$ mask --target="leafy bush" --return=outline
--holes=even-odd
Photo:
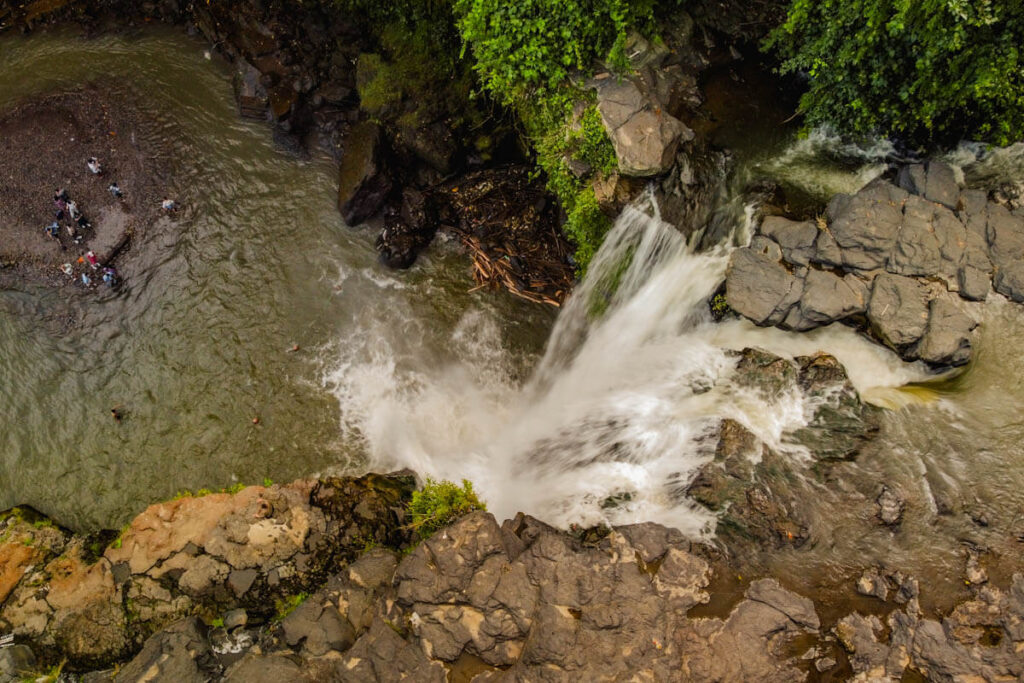
[[[809,125],[832,124],[844,133],[896,135],[914,144],[955,141],[965,136],[1002,145],[1024,138],[1024,2],[1009,0],[792,0],[786,22],[772,33],[766,44],[784,57],[783,72],[807,72],[811,85],[799,104]]]
[[[507,103],[529,92],[540,92],[561,87],[572,70],[587,70],[595,59],[607,57],[614,64],[625,65],[624,49],[627,28],[651,20],[655,2],[651,0],[522,0],[513,3],[500,0],[455,0],[454,7],[461,35],[472,51],[478,71],[485,86],[502,96]]]
[[[411,527],[424,539],[461,517],[476,510],[486,510],[486,506],[475,493],[471,482],[463,478],[461,487],[448,480],[437,481],[428,478],[423,488],[413,493],[408,509],[411,519]]]

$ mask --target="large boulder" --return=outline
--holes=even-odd
[[[359,225],[378,213],[392,190],[393,182],[385,167],[383,133],[377,124],[367,121],[354,126],[345,138],[339,172],[337,204],[345,223],[352,226]]]
[[[815,269],[811,269],[805,278],[803,290],[799,304],[800,323],[791,327],[795,329],[808,329],[843,319],[866,311],[868,292],[866,284],[854,275],[849,274],[842,278],[832,273]]]
[[[927,292],[916,280],[898,275],[884,273],[877,276],[873,282],[871,298],[867,311],[868,318],[874,332],[881,341],[895,350],[900,351],[915,343],[924,335],[928,321]]]
[[[217,663],[205,634],[205,629],[196,617],[190,617],[174,624],[162,631],[156,633],[148,639],[139,654],[118,670],[113,679],[116,683],[126,683],[146,680],[161,681],[174,681],[184,683],[203,683],[211,679],[211,674],[217,673]]]
[[[908,197],[907,193],[884,181],[875,181],[854,195],[838,195],[828,204],[829,231],[841,251],[842,265],[849,269],[859,271],[869,271],[884,268],[896,243],[903,219],[903,205]]]
[[[644,93],[633,79],[617,79],[610,77],[597,82],[597,105],[605,128],[616,152],[620,173],[627,175],[644,177],[659,175],[669,170],[674,162],[677,149],[681,141],[693,139],[694,133],[678,119],[664,111],[650,95]]]
[[[803,266],[808,265],[816,253],[816,242],[819,231],[818,226],[812,221],[795,222],[778,216],[770,216],[765,218],[760,227],[760,232],[764,235],[771,238],[780,245],[783,257],[790,263]]]
[[[930,301],[927,327],[915,354],[922,360],[937,365],[959,366],[967,363],[971,356],[971,333],[978,324],[975,320],[962,311],[951,295],[942,295]]]

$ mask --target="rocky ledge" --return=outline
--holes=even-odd
[[[853,325],[909,360],[922,360],[937,366],[960,366],[970,361],[976,321],[961,301],[985,301],[991,288],[1017,302],[1024,302],[1024,217],[978,191],[959,187],[953,169],[942,162],[934,161],[902,168],[894,182],[878,178],[854,195],[839,194],[829,203],[824,217],[799,223],[776,215],[765,218],[749,247],[734,251],[727,274],[726,295],[731,309],[758,324],[802,331],[837,322]]]
[[[839,678],[855,673],[865,680],[896,680],[915,673],[936,680],[959,680],[970,672],[988,681],[1024,675],[1024,576],[1015,576],[1008,591],[986,585],[942,620],[926,619],[917,605],[918,583],[904,575],[867,572],[856,588],[878,599],[888,617],[852,613],[833,624],[823,624],[815,604],[769,578],[749,582],[739,600],[723,606],[719,617],[693,615],[692,609],[711,600],[712,550],[684,539],[677,531],[650,523],[566,533],[523,514],[501,524],[488,512],[473,512],[418,544],[405,523],[404,510],[414,485],[413,476],[400,474],[309,481],[180,499],[151,506],[118,535],[73,536],[32,511],[9,511],[0,526],[0,630],[14,635],[15,645],[0,650],[0,682],[14,681],[66,659],[66,671],[80,672],[80,681],[441,681],[554,680],[801,680],[827,672]]]

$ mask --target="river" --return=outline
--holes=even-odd
[[[288,479],[319,473],[410,467],[428,476],[472,479],[499,518],[524,510],[555,524],[659,520],[697,537],[714,538],[715,518],[676,493],[709,455],[700,445],[710,420],[723,415],[739,420],[773,447],[800,460],[785,435],[805,421],[808,407],[797,400],[768,405],[732,386],[729,350],[757,345],[787,356],[826,350],[841,359],[862,396],[886,408],[879,438],[826,485],[810,475],[793,481],[794,492],[814,503],[811,540],[804,548],[767,554],[756,563],[805,590],[841,584],[870,563],[888,563],[932,582],[955,585],[967,544],[994,550],[993,575],[1015,568],[1016,535],[1024,532],[1024,423],[1024,358],[1009,341],[1024,332],[1021,309],[998,298],[975,310],[984,323],[974,364],[956,379],[938,379],[839,325],[800,336],[741,322],[712,323],[705,302],[722,279],[730,245],[697,254],[648,202],[624,212],[581,288],[560,314],[494,292],[473,292],[466,261],[451,245],[435,244],[410,272],[387,271],[376,263],[372,231],[345,227],[334,208],[335,168],[326,157],[299,158],[273,144],[268,125],[238,119],[232,98],[229,67],[174,29],[85,40],[60,32],[0,39],[0,109],[31,94],[96,80],[140,94],[178,157],[172,189],[186,208],[177,224],[130,251],[122,269],[128,283],[116,296],[25,289],[0,293],[0,508],[27,503],[79,529],[120,525],[143,505],[185,489]],[[883,171],[892,149],[844,147],[824,134],[797,142],[788,134],[737,146],[725,210],[737,244],[749,236],[749,211],[739,190],[750,178],[769,177],[821,202],[836,191],[853,191]],[[882,484],[899,489],[907,499],[907,517],[898,532],[876,524],[843,501],[874,496]],[[1024,175],[1018,153],[975,164],[976,150],[962,148],[949,157],[964,166],[969,181],[986,185]],[[600,316],[589,303],[596,279],[618,269],[619,292]],[[117,424],[108,416],[111,405],[123,405],[128,418]]]

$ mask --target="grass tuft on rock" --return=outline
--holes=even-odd
[[[408,508],[411,519],[410,527],[417,532],[422,539],[428,538],[437,531],[469,513],[479,510],[486,510],[486,504],[479,499],[470,481],[463,479],[461,486],[447,480],[436,481],[428,478],[422,490],[413,492]]]

